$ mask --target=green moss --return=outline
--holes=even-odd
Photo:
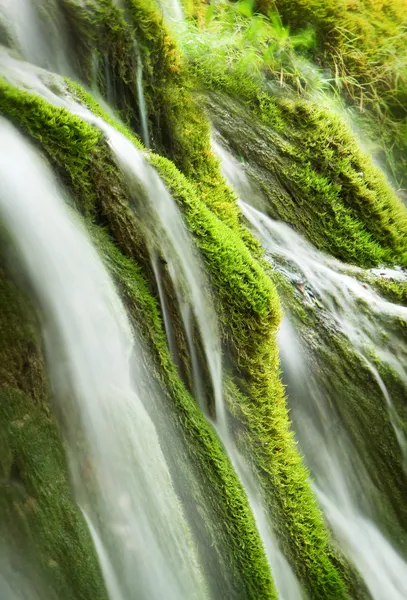
[[[291,434],[283,390],[279,377],[279,368],[275,336],[280,317],[280,307],[275,287],[237,234],[215,215],[202,200],[198,189],[165,158],[152,154],[150,159],[182,209],[188,224],[202,253],[219,302],[223,339],[234,364],[233,377],[240,391],[238,399],[238,417],[242,425],[240,444],[252,457],[265,491],[271,514],[276,522],[285,550],[301,579],[315,598],[346,598],[344,586],[332,562],[328,542],[329,537],[307,480],[308,474],[302,464]],[[133,214],[124,207],[118,209],[116,202],[121,196],[114,184],[112,196],[99,179],[101,173],[114,173],[114,165],[106,153],[106,147],[95,132],[88,134],[95,146],[85,143],[83,152],[74,144],[61,160],[53,155],[53,147],[60,142],[50,127],[45,137],[40,122],[69,117],[66,113],[35,98],[37,130],[31,126],[31,109],[34,98],[22,93],[11,96],[9,91],[1,96],[0,110],[34,136],[61,173],[74,175],[69,187],[75,191],[77,202],[109,228],[123,252],[134,258],[140,241],[138,224]],[[182,427],[188,437],[188,446],[213,486],[215,473],[218,480],[215,486],[222,492],[217,510],[228,515],[224,527],[238,531],[246,521],[247,535],[229,535],[223,539],[229,546],[234,565],[231,572],[244,574],[245,588],[241,593],[244,598],[272,597],[272,588],[268,586],[263,563],[250,532],[250,520],[246,520],[247,508],[240,494],[232,491],[236,484],[226,483],[220,476],[234,477],[227,470],[214,471],[214,465],[222,459],[205,432],[203,419],[198,425],[190,415],[192,426]],[[83,155],[83,166],[77,172],[84,176],[84,182],[77,181],[70,165],[73,153]],[[185,399],[177,398],[174,405],[179,420],[185,425]],[[79,121],[73,118],[73,130],[79,129],[86,139],[88,127],[79,128]],[[233,512],[226,508],[224,493],[233,498]],[[162,364],[163,345],[157,342],[156,346]],[[127,280],[127,286],[137,277],[134,273]],[[142,255],[140,263],[149,274]],[[69,140],[69,130],[62,133]],[[17,96],[25,99],[21,104]]]
[[[392,191],[383,174],[360,149],[349,131],[340,118],[326,110],[304,101],[291,101],[262,96],[254,98],[248,115],[248,106],[213,93],[207,102],[215,126],[229,143],[236,154],[245,158],[249,172],[260,186],[267,199],[267,209],[271,215],[290,223],[321,249],[345,261],[366,266],[397,262],[404,264],[407,260],[407,211]],[[275,111],[278,115],[276,127],[272,115]]]
[[[64,452],[56,423],[51,411],[49,386],[45,372],[40,327],[33,307],[26,294],[15,286],[8,277],[2,264],[0,271],[0,293],[2,309],[0,313],[0,528],[3,538],[10,538],[10,547],[23,556],[28,568],[29,562],[35,573],[55,596],[65,600],[90,600],[107,598],[90,535],[70,491]]]
[[[162,386],[168,403],[167,410],[160,418],[170,420],[172,429],[183,442],[182,447],[174,458],[174,437],[168,434],[168,421],[158,428],[163,442],[170,449],[166,455],[171,460],[178,492],[184,504],[198,544],[203,564],[209,564],[209,577],[212,588],[224,597],[248,598],[255,600],[260,597],[277,599],[264,554],[246,498],[222,447],[198,406],[181,381],[170,355],[157,302],[153,297],[148,283],[141,268],[133,261],[123,256],[106,236],[100,232],[94,231],[94,237],[116,279],[130,314],[154,354],[154,375]]]
[[[378,277],[373,279],[370,283],[375,287],[377,291],[386,297],[392,302],[396,304],[407,305],[407,281],[397,281]]]

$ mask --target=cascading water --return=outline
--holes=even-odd
[[[0,598],[7,600],[55,600],[49,592],[45,591],[45,587],[38,580],[32,581],[36,578],[26,576],[27,566],[19,555],[14,555],[13,551],[3,538],[0,545]]]
[[[4,41],[16,49],[22,59],[26,60],[40,67],[65,75],[73,75],[73,70],[69,58],[69,46],[65,23],[60,11],[57,0],[52,0],[44,4],[38,3],[33,0],[0,0],[0,33],[3,28],[3,35],[6,39],[2,40],[0,34],[0,44]]]
[[[341,548],[355,565],[363,578],[373,600],[403,600],[407,594],[407,564],[387,539],[374,519],[370,500],[365,492],[372,487],[368,474],[344,427],[338,425],[338,419],[332,401],[320,388],[307,361],[307,351],[288,313],[285,317],[279,335],[279,345],[294,429],[302,451],[316,481],[314,486],[318,498]],[[392,368],[407,388],[407,347],[404,340],[388,331],[383,337],[383,318],[397,318],[407,322],[407,308],[395,305],[383,299],[364,282],[369,274],[360,269],[344,265],[337,260],[322,254],[284,223],[272,220],[242,200],[255,197],[242,166],[222,147],[216,146],[222,160],[225,175],[241,196],[240,205],[244,215],[263,246],[272,265],[304,297],[304,301],[313,304],[316,310],[323,311],[331,326],[345,336],[357,356],[368,366],[382,394],[401,454],[405,459],[406,453],[406,441],[393,403],[371,355],[373,350],[380,362]],[[402,271],[395,271],[392,275],[401,278],[405,277]]]
[[[43,309],[48,357],[65,432],[72,478],[78,502],[89,525],[112,600],[166,598],[177,600],[204,599],[206,594],[182,511],[176,497],[155,429],[142,401],[143,387],[142,349],[133,336],[123,308],[106,271],[85,233],[67,209],[51,173],[37,153],[11,125],[2,119],[0,124],[1,132],[0,170],[2,182],[0,201],[2,217],[13,237]],[[148,394],[155,391],[149,386]]]
[[[302,597],[299,585],[288,563],[278,548],[263,508],[259,486],[244,459],[239,453],[230,435],[222,387],[222,355],[216,313],[204,284],[205,276],[192,242],[182,220],[179,209],[158,175],[143,157],[142,152],[134,147],[122,134],[77,104],[74,111],[103,130],[130,187],[146,226],[151,231],[166,262],[180,308],[191,357],[194,378],[195,392],[204,413],[214,426],[246,491],[271,567],[281,600],[296,600]],[[205,401],[203,374],[193,337],[193,317],[197,324],[210,376],[215,406],[215,418],[210,417]],[[162,309],[171,347],[171,327],[156,261],[156,250],[152,245],[151,252],[161,296]],[[143,188],[145,201],[140,204],[140,183]]]
[[[169,22],[174,24],[176,23],[180,24],[184,19],[184,15],[182,7],[180,0],[158,0],[162,10],[165,17]]]

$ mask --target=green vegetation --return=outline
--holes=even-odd
[[[221,593],[239,598],[255,600],[259,597],[275,600],[275,593],[265,556],[243,491],[216,437],[178,377],[171,360],[157,305],[137,264],[123,257],[107,238],[94,229],[94,235],[118,280],[131,314],[139,326],[145,326],[144,332],[155,356],[156,372],[166,392],[169,402],[168,417],[184,439],[184,448],[178,457],[188,483],[181,479],[179,490],[187,505],[200,543],[199,551],[205,555],[203,561],[209,570],[208,578],[214,588],[220,588]],[[39,143],[59,174],[74,194],[78,208],[97,222],[107,223],[117,245],[135,257],[140,244],[140,231],[129,207],[124,205],[126,194],[121,178],[100,133],[66,111],[47,104],[38,97],[23,93],[3,85],[0,111],[10,117]],[[212,490],[208,506],[205,501],[208,488]],[[137,257],[147,268],[142,250]],[[172,465],[176,474],[180,465]],[[190,472],[192,460],[194,473]]]
[[[347,96],[367,117],[364,121],[374,136],[380,135],[383,155],[400,187],[406,188],[407,176],[406,152],[407,148],[407,50],[405,42],[407,31],[407,18],[404,0],[285,0],[257,0],[248,4],[274,18],[277,9],[285,24],[295,33],[306,25],[311,26],[315,32],[316,46],[313,58],[316,63],[330,68],[336,89]]]
[[[268,266],[268,271],[278,290],[283,306],[295,322],[296,330],[300,336],[311,368],[312,378],[317,383],[319,390],[329,398],[332,404],[330,428],[333,432],[343,427],[362,462],[359,471],[361,479],[358,485],[362,487],[367,498],[372,499],[372,505],[375,516],[394,544],[404,555],[407,551],[406,533],[407,529],[407,512],[404,500],[407,492],[407,483],[398,441],[388,415],[388,408],[383,395],[365,361],[354,351],[345,337],[331,327],[325,312],[317,301],[304,301],[304,295],[278,271],[272,271]],[[407,412],[404,400],[404,387],[397,374],[372,356],[372,359],[392,396],[401,425],[407,432]],[[399,338],[406,337],[396,318],[388,316],[387,330]],[[369,313],[369,307],[360,307]],[[364,477],[365,470],[369,477]]]
[[[394,145],[387,159],[394,162],[407,140],[400,141],[405,121],[405,90],[404,55],[397,32],[406,25],[397,0],[390,15],[388,0],[353,0],[345,4],[312,0],[241,1],[234,3],[185,0],[190,22],[176,37],[163,21],[159,5],[149,0],[126,0],[124,12],[112,0],[84,3],[80,0],[61,0],[62,11],[69,24],[77,71],[94,96],[76,82],[64,79],[65,91],[130,139],[157,171],[180,208],[204,263],[217,311],[225,362],[225,393],[237,446],[257,474],[280,545],[310,597],[316,600],[365,600],[367,592],[335,546],[311,489],[308,473],[293,438],[280,371],[276,336],[281,317],[280,297],[295,315],[315,361],[315,375],[327,392],[335,381],[338,419],[344,422],[373,482],[371,493],[378,499],[377,517],[397,545],[405,552],[397,527],[407,527],[407,515],[403,500],[407,492],[397,442],[373,377],[340,336],[324,328],[323,317],[301,305],[287,281],[267,267],[259,245],[243,225],[235,193],[227,186],[211,146],[210,120],[265,196],[267,213],[291,224],[321,249],[345,261],[366,267],[407,262],[407,212],[372,159],[363,151],[345,121],[328,106],[333,95],[339,103],[344,90],[375,132],[390,128],[381,142]],[[247,499],[221,444],[191,394],[193,385],[190,360],[177,302],[165,261],[160,266],[179,353],[177,366],[168,348],[150,256],[154,237],[133,208],[141,198],[128,188],[102,132],[70,113],[0,79],[0,112],[29,136],[49,161],[80,212],[151,355],[151,381],[163,391],[163,405],[152,398],[162,444],[197,545],[199,557],[214,596],[242,600],[277,600],[276,590]],[[0,270],[0,290],[4,312],[0,317],[2,365],[0,369],[0,533],[10,519],[17,545],[27,545],[30,557],[62,600],[103,600],[105,593],[88,532],[70,494],[62,445],[51,409],[39,326],[33,306]],[[141,68],[152,151],[145,149],[141,141],[140,92],[137,81]],[[404,420],[403,387],[395,374],[377,365]],[[406,302],[406,285],[377,278],[372,284],[397,302]],[[360,19],[370,9],[375,18],[358,33]],[[96,100],[101,95],[115,112],[110,116]],[[404,163],[392,169],[402,181]],[[331,66],[333,77],[321,70]]]
[[[266,96],[253,98],[249,114],[248,106],[219,94],[210,94],[207,105],[215,126],[238,156],[242,156],[251,175],[256,180],[267,200],[266,210],[272,215],[290,223],[320,248],[345,261],[365,266],[397,262],[404,264],[407,259],[407,211],[394,194],[379,169],[374,167],[369,157],[361,152],[351,134],[340,119],[326,110],[304,101],[278,100]]]

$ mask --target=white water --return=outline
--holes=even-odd
[[[280,600],[299,600],[303,597],[298,583],[291,568],[279,549],[263,506],[259,484],[244,459],[237,450],[230,434],[223,395],[222,370],[222,355],[216,313],[209,293],[204,284],[205,276],[193,243],[182,219],[179,209],[155,170],[149,165],[142,153],[124,136],[100,118],[94,115],[85,107],[64,96],[63,85],[60,90],[60,95],[56,94],[58,79],[53,78],[53,91],[47,86],[47,75],[29,65],[14,60],[6,53],[0,53],[0,72],[14,84],[39,94],[49,102],[58,106],[63,106],[103,131],[134,196],[135,209],[141,213],[143,221],[149,232],[152,242],[150,248],[153,266],[158,277],[157,282],[161,297],[164,320],[170,346],[172,346],[171,324],[166,307],[161,278],[158,272],[157,248],[162,252],[177,296],[191,356],[196,396],[205,415],[215,427],[226,449],[234,467],[246,490],[274,577]],[[197,324],[209,372],[215,404],[215,419],[210,416],[205,401],[205,388],[204,375],[193,336],[193,321]],[[95,544],[98,549],[101,563],[105,562],[105,552],[98,536],[94,533]],[[117,588],[117,582],[111,581],[111,590]],[[140,184],[144,192],[140,196]]]
[[[184,20],[184,14],[182,6],[180,0],[157,0],[163,12],[164,17],[174,26],[176,24],[181,24]]]
[[[0,120],[0,176],[2,183],[0,191],[0,208],[2,217],[13,237],[43,310],[48,358],[52,373],[58,407],[65,429],[71,473],[77,499],[89,525],[104,573],[111,600],[160,600],[164,597],[173,600],[201,600],[206,596],[186,525],[170,477],[154,426],[143,405],[150,400],[143,387],[143,353],[133,336],[126,315],[109,276],[87,236],[68,209],[49,169],[34,149],[8,122]]]
[[[362,281],[367,274],[361,269],[342,264],[337,260],[318,251],[309,243],[286,224],[270,219],[252,207],[242,202],[241,207],[244,214],[255,230],[263,245],[276,260],[285,262],[284,272],[288,279],[295,280],[308,302],[312,302],[316,299],[321,302],[336,328],[347,337],[351,345],[365,361],[377,382],[388,408],[389,417],[395,432],[403,459],[407,461],[407,443],[390,396],[381,377],[372,362],[372,351],[383,364],[387,365],[395,371],[407,387],[407,348],[403,340],[394,335],[389,338],[382,335],[386,332],[382,319],[390,316],[393,320],[396,316],[407,323],[407,308],[393,304],[380,296],[369,286]]]
[[[156,246],[158,246],[165,260],[177,298],[187,338],[192,364],[196,396],[206,417],[213,424],[246,491],[269,561],[281,600],[296,600],[302,598],[300,588],[290,567],[278,548],[263,507],[259,486],[244,459],[237,450],[229,431],[223,392],[222,373],[222,354],[216,314],[209,292],[205,285],[205,274],[189,234],[183,222],[179,209],[155,170],[145,160],[141,151],[137,149],[121,134],[112,127],[83,109],[76,108],[87,121],[92,122],[103,130],[127,180],[128,187],[133,194],[136,210],[140,212],[153,240],[150,249],[155,269],[169,344],[173,347],[171,327],[163,292],[161,278],[157,268]],[[193,323],[194,319],[197,325],[209,371],[215,407],[215,418],[210,417],[205,401],[205,388],[204,375],[193,337]],[[140,196],[140,183],[144,193],[144,201]]]
[[[314,379],[305,359],[306,353],[292,325],[286,318],[283,322],[279,337],[280,352],[285,376],[288,381],[288,392],[291,397],[291,412],[297,437],[301,448],[316,480],[315,488],[316,494],[342,550],[356,566],[367,586],[374,600],[404,600],[407,596],[407,565],[386,538],[372,519],[369,492],[371,485],[369,478],[346,432],[340,427],[334,410]]]
[[[29,571],[25,560],[20,556],[15,553],[8,540],[2,538],[0,541],[0,598],[3,600],[54,600],[56,599],[46,592],[46,586],[43,586],[38,577],[33,578],[26,573]]]
[[[142,138],[145,145],[148,149],[150,146],[150,139],[148,121],[147,110],[144,93],[143,78],[143,65],[141,53],[137,51],[137,70],[136,77],[138,97],[140,118],[142,131]]]
[[[328,398],[320,390],[306,361],[306,349],[301,343],[292,324],[286,315],[279,336],[280,352],[285,376],[288,380],[288,391],[295,431],[302,450],[316,480],[315,491],[327,518],[342,549],[359,570],[374,600],[402,600],[407,598],[407,566],[371,518],[370,498],[366,497],[366,489],[370,485],[369,478],[346,432],[338,426],[338,419]],[[407,309],[384,300],[360,279],[367,275],[360,268],[350,267],[318,251],[287,225],[269,218],[241,200],[241,209],[265,249],[271,262],[299,291],[307,302],[326,312],[332,326],[344,334],[371,371],[383,396],[402,456],[406,457],[406,441],[390,396],[370,354],[373,349],[382,362],[392,367],[407,386],[407,348],[401,339],[391,334],[385,339],[382,334],[385,326],[380,322],[383,317],[398,317],[407,322]],[[225,175],[241,194],[253,201],[250,185],[242,166],[225,150],[221,149]]]
[[[149,165],[142,153],[125,136],[83,107],[69,101],[70,110],[101,129],[104,133],[132,192],[136,210],[141,213],[143,222],[154,242],[150,247],[153,264],[157,275],[157,245],[163,255],[176,293],[187,338],[192,364],[196,396],[206,417],[213,424],[246,491],[269,561],[281,600],[300,600],[303,594],[290,566],[280,551],[264,510],[259,485],[242,456],[238,452],[229,432],[226,410],[223,395],[221,346],[216,314],[209,292],[205,285],[205,274],[189,234],[184,224],[178,207],[155,170]],[[204,375],[193,337],[193,319],[197,324],[210,376],[215,407],[215,419],[210,416],[204,399],[205,391]],[[165,324],[170,345],[172,340],[170,320],[168,316],[160,276],[158,282]],[[140,183],[144,192],[140,198]]]
[[[5,23],[7,30],[13,41],[13,47],[17,49],[21,58],[43,68],[65,75],[72,75],[72,68],[69,58],[70,54],[65,22],[60,12],[57,0],[48,0],[44,2],[33,0],[0,0],[0,22]]]

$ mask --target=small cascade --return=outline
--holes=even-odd
[[[144,364],[144,351],[132,332],[127,317],[109,276],[85,232],[66,206],[52,174],[41,157],[13,126],[3,119],[0,123],[1,146],[0,155],[0,211],[23,262],[42,308],[48,358],[67,447],[72,480],[77,500],[88,524],[102,567],[111,600],[160,600],[164,597],[173,600],[203,600],[207,597],[187,525],[175,493],[154,425],[144,406],[146,388],[150,396],[158,392],[151,386]]]
[[[142,138],[145,146],[148,148],[150,147],[150,136],[149,131],[147,110],[146,105],[144,93],[143,80],[143,65],[141,53],[137,51],[137,72],[136,76],[140,117],[142,133]]]
[[[142,219],[151,236],[150,252],[160,294],[163,314],[170,347],[172,346],[171,322],[167,311],[158,263],[157,246],[165,259],[180,309],[191,358],[196,396],[206,417],[213,424],[246,491],[269,561],[282,600],[299,600],[303,597],[300,587],[290,566],[279,550],[263,506],[259,484],[243,457],[238,451],[230,433],[223,393],[222,370],[222,355],[216,313],[209,294],[204,285],[205,277],[203,269],[189,234],[183,222],[179,209],[155,170],[149,165],[142,152],[133,145],[126,137],[105,121],[71,99],[56,95],[29,69],[24,74],[24,67],[20,73],[19,83],[35,91],[54,104],[66,107],[72,112],[103,131],[122,171],[126,177],[128,188],[134,191],[134,209],[141,213]],[[215,417],[211,416],[206,403],[204,390],[206,386],[200,358],[194,341],[193,328],[197,324],[210,377],[215,407]],[[144,193],[140,198],[140,184]],[[15,67],[9,71],[15,72]]]
[[[307,294],[321,301],[324,309],[338,331],[342,332],[356,352],[361,356],[376,380],[388,408],[388,414],[400,446],[400,451],[403,457],[407,457],[407,441],[402,431],[397,414],[385,385],[377,370],[371,362],[371,352],[383,364],[394,370],[407,388],[407,348],[403,339],[396,335],[383,336],[386,325],[380,323],[387,318],[393,319],[397,318],[407,323],[407,308],[393,304],[383,298],[364,282],[367,274],[361,269],[344,265],[337,260],[318,251],[287,225],[270,219],[249,205],[241,202],[242,211],[255,230],[268,252],[279,261],[284,262],[284,274]]]
[[[301,449],[315,479],[315,492],[342,550],[356,566],[366,585],[373,600],[401,600],[407,596],[407,564],[388,540],[374,520],[374,509],[368,490],[372,488],[372,482],[345,428],[341,425],[334,404],[321,388],[308,361],[308,352],[297,331],[294,321],[287,311],[279,335],[280,353],[294,428]],[[267,258],[273,266],[296,291],[301,293],[304,302],[311,305],[324,316],[329,328],[338,332],[345,337],[355,353],[371,372],[381,394],[398,443],[401,456],[405,458],[406,442],[394,404],[374,361],[393,369],[407,390],[407,346],[404,340],[393,332],[390,324],[395,318],[407,323],[407,308],[393,304],[382,298],[365,281],[372,273],[350,266],[320,252],[285,223],[272,220],[243,200],[248,199],[257,206],[261,206],[262,200],[251,187],[243,168],[225,149],[217,147],[218,152],[222,159],[224,174],[240,195],[240,207],[251,228],[264,247]],[[401,271],[397,271],[400,277],[405,277]]]
[[[18,52],[20,58],[45,69],[64,75],[73,76],[73,70],[70,59],[70,50],[68,38],[67,27],[58,5],[58,0],[39,1],[35,0],[0,0],[0,31],[4,31],[3,36],[0,35],[0,42],[10,46]]]
[[[335,411],[325,398],[305,361],[306,352],[288,318],[284,319],[279,336],[279,342],[282,364],[289,397],[294,427],[301,448],[316,480],[314,486],[315,492],[342,550],[356,566],[367,586],[373,600],[402,600],[407,596],[407,564],[392,546],[375,523],[371,515],[370,498],[364,495],[371,485],[369,478],[346,431],[332,425],[337,422]]]
[[[366,501],[365,511],[355,502],[365,495],[361,482],[370,480],[345,431],[332,433],[331,427],[337,420],[312,375],[312,371],[304,364],[305,349],[300,342],[294,328],[286,316],[280,335],[280,348],[294,426],[302,451],[316,478],[315,490],[341,546],[357,566],[375,600],[381,600],[386,597],[398,600],[405,596],[406,565],[372,520],[370,507]],[[345,335],[357,354],[370,370],[383,396],[402,456],[405,456],[406,442],[394,405],[371,355],[372,348],[381,362],[391,367],[406,385],[405,360],[407,351],[404,341],[396,336],[386,337],[382,336],[383,316],[407,320],[407,309],[387,302],[365,283],[366,274],[360,269],[343,265],[338,261],[319,252],[284,223],[274,221],[244,202],[239,201],[243,212],[266,251],[269,259],[278,271],[320,309],[326,310],[331,324]],[[242,198],[248,198],[260,207],[262,198],[256,198],[242,167],[225,149],[217,147],[223,162],[224,174],[235,187]]]
[[[25,560],[20,556],[16,554],[9,543],[3,538],[0,543],[0,598],[7,600],[56,600],[56,598],[47,591],[46,588],[35,574],[31,572],[27,577],[28,568]]]
[[[180,0],[158,0],[160,6],[163,12],[164,17],[168,20],[169,23],[173,25],[182,23],[184,20],[184,12]]]

